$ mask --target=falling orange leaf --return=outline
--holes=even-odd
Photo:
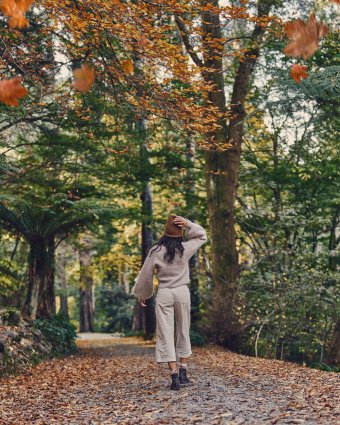
[[[308,77],[308,73],[307,71],[308,67],[304,65],[293,64],[291,68],[290,74],[293,79],[298,83],[300,83],[302,78],[306,78]]]
[[[126,74],[132,74],[134,71],[134,66],[131,60],[123,60],[121,63],[122,68]]]
[[[33,0],[2,0],[0,7],[0,9],[5,16],[9,17],[9,22],[8,20],[9,27],[14,28],[25,28],[29,26],[29,23],[25,16],[25,14],[33,2]]]
[[[285,31],[290,42],[283,51],[287,56],[297,57],[301,56],[305,60],[312,56],[318,48],[320,39],[326,35],[328,31],[327,25],[317,22],[314,13],[311,13],[309,20],[307,23],[299,19],[294,21],[287,22],[285,25]]]
[[[340,4],[340,0],[331,0],[329,1],[336,4]]]
[[[9,80],[7,79],[0,81],[0,102],[7,105],[12,106],[19,106],[18,99],[22,98],[28,93],[27,89],[21,85],[22,79],[21,77],[16,77]]]
[[[12,16],[8,21],[9,27],[12,28],[17,28],[21,29],[29,27],[29,23],[27,19],[24,15],[15,15],[17,16]]]
[[[84,63],[81,68],[78,68],[73,71],[74,81],[73,85],[75,89],[81,92],[85,92],[89,91],[92,86],[94,82],[95,76],[95,72],[85,63]]]

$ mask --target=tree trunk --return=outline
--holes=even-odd
[[[232,349],[237,349],[240,343],[241,329],[235,310],[238,300],[239,264],[236,238],[234,210],[240,165],[241,149],[243,134],[243,122],[246,115],[245,110],[245,102],[248,91],[249,81],[259,54],[259,48],[255,46],[264,30],[257,24],[252,35],[252,46],[245,54],[243,60],[239,64],[234,81],[230,107],[231,116],[227,127],[226,120],[226,105],[224,81],[222,58],[223,46],[221,41],[221,49],[212,49],[210,43],[212,39],[217,43],[222,38],[220,19],[219,15],[205,10],[202,14],[202,20],[204,59],[204,65],[213,70],[213,72],[202,71],[203,76],[208,83],[213,84],[214,89],[208,93],[208,100],[217,108],[216,122],[219,126],[218,130],[212,134],[208,135],[208,143],[212,146],[212,150],[206,152],[206,182],[207,198],[211,232],[213,286],[211,303],[208,312],[208,332],[214,341]],[[263,16],[269,13],[270,2],[263,0],[258,4],[258,15]],[[201,5],[218,7],[218,2],[214,0],[202,0]],[[231,146],[228,150],[219,150],[226,142]]]
[[[122,276],[122,287],[124,290],[125,294],[129,295],[130,291],[129,284],[129,280],[130,270],[128,264],[125,264],[124,271],[123,269]]]
[[[65,242],[62,242],[59,246],[57,257],[57,274],[61,293],[60,294],[60,308],[59,312],[68,318],[69,316],[68,302],[67,287],[67,279],[65,267],[66,267],[65,249]]]
[[[49,237],[49,275],[47,285],[47,295],[49,310],[53,316],[54,315],[56,314],[56,310],[55,287],[55,239],[54,235]]]
[[[327,362],[329,365],[340,366],[340,318],[338,318],[334,328],[332,341],[331,341],[328,352],[327,357]]]
[[[56,313],[55,300],[54,279],[55,281],[55,248],[54,235],[48,237],[47,245],[46,258],[44,266],[45,268],[45,279],[44,283],[40,285],[39,294],[39,298],[37,316],[40,317],[50,317]]]
[[[207,330],[210,337],[216,342],[230,348],[235,348],[235,338],[240,332],[234,308],[236,300],[239,275],[238,254],[236,246],[236,240],[234,210],[234,205],[236,194],[236,187],[240,156],[240,150],[237,144],[226,151],[219,149],[227,142],[226,103],[222,58],[223,50],[212,51],[210,43],[212,38],[220,41],[222,37],[220,19],[218,13],[202,12],[203,48],[205,52],[204,63],[214,72],[203,72],[203,77],[213,88],[208,94],[207,100],[217,108],[216,123],[220,126],[215,132],[207,136],[211,150],[205,152],[206,185],[208,209],[210,222],[213,286],[210,306],[208,312],[208,325]],[[212,5],[216,8],[218,1],[201,1],[204,6]]]
[[[52,316],[56,314],[55,293],[55,240],[53,235],[48,238],[47,247],[47,253],[45,265],[46,271],[46,277],[44,286],[40,286],[40,290],[37,317],[48,317]]]
[[[43,288],[45,288],[46,278],[46,260],[47,258],[45,241],[41,238],[37,238],[30,241],[29,264],[28,289],[22,312],[23,316],[28,320],[34,320],[37,318],[37,314],[39,302],[39,296]]]
[[[196,198],[196,186],[194,169],[195,163],[195,142],[190,135],[187,140],[187,159],[189,163],[187,170],[187,189],[185,193],[186,207],[189,216],[192,221],[195,221],[195,213],[197,205]],[[191,306],[191,327],[194,329],[201,318],[199,307],[200,309],[199,282],[199,260],[198,253],[195,253],[193,257],[189,260],[190,282]]]
[[[80,272],[80,286],[79,290],[80,294],[80,332],[94,332],[94,316],[95,312],[94,307],[93,284],[93,280],[91,267],[92,259],[92,253],[86,249],[82,248],[79,250]]]
[[[326,358],[327,359],[327,363],[331,365],[340,366],[340,317],[337,317],[334,328],[333,333],[332,340],[331,340]],[[337,241],[336,232],[338,222],[339,208],[337,208],[333,217],[331,227],[329,243],[329,250],[330,252],[336,249],[337,245]],[[337,263],[338,257],[330,255],[329,260],[329,266],[330,270],[336,271],[337,267]],[[334,286],[336,283],[334,280]]]
[[[153,217],[152,194],[148,172],[146,172],[146,177],[143,183],[144,185],[140,198],[142,203],[142,264],[143,264],[153,243],[153,234],[152,225]],[[151,296],[146,302],[146,307],[139,307],[144,309],[145,340],[151,340],[155,333],[156,325],[156,321],[154,307],[154,300]],[[141,145],[141,166],[142,170],[150,166],[145,130],[145,120],[143,118],[138,122],[140,133],[143,139],[143,143]]]

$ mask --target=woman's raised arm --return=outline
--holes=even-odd
[[[190,258],[204,243],[208,242],[207,241],[207,234],[204,228],[198,224],[191,221],[187,219],[187,223],[183,228],[183,242],[185,249]]]
[[[135,284],[132,290],[132,294],[140,300],[144,300],[152,297],[154,288],[153,279],[155,266],[152,256],[148,255],[145,260],[141,269],[138,276],[135,281]]]

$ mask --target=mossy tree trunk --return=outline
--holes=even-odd
[[[199,57],[191,43],[188,29],[180,16],[174,16],[184,44],[193,61],[202,69],[202,76],[212,89],[206,94],[207,104],[215,106],[217,130],[207,135],[207,141],[211,148],[205,154],[206,188],[211,235],[212,277],[213,284],[211,301],[208,313],[208,324],[207,331],[212,339],[216,342],[232,349],[238,349],[240,342],[242,329],[236,313],[236,308],[238,301],[239,269],[239,260],[236,240],[235,219],[234,211],[238,181],[244,125],[246,97],[248,93],[250,80],[259,54],[259,45],[265,29],[257,24],[251,34],[247,52],[239,63],[234,80],[230,105],[226,102],[223,64],[224,40],[222,34],[220,15],[215,10],[219,7],[218,0],[200,0],[202,10],[201,14],[202,44],[203,58]],[[260,0],[257,6],[259,18],[268,15],[273,0]],[[230,118],[227,122],[227,112],[230,112]],[[224,150],[227,143],[230,147]]]

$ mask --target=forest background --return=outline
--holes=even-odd
[[[276,0],[242,1],[125,2],[117,1],[15,2],[19,16],[2,1],[0,59],[1,84],[19,76],[24,79],[15,83],[17,97],[7,99],[0,86],[0,307],[20,310],[27,320],[54,318],[57,312],[69,318],[81,331],[120,332],[152,338],[156,329],[152,298],[143,310],[129,292],[151,245],[161,236],[167,216],[171,211],[202,224],[208,231],[209,241],[191,261],[192,342],[199,345],[211,341],[242,353],[315,365],[340,365],[340,318],[338,270],[339,220],[338,150],[336,145],[339,132],[339,76],[337,19],[338,1],[292,1],[288,4]],[[323,24],[316,24],[316,34],[306,31],[313,41],[312,53],[301,46],[286,47],[291,34],[284,23],[301,19],[312,27],[311,11],[329,27],[322,35]],[[296,76],[294,66],[300,66]]]

